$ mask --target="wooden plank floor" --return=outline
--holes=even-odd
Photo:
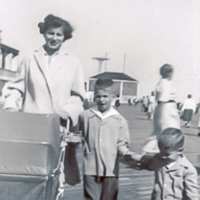
[[[153,186],[154,176],[153,172],[151,172],[144,170],[140,171],[127,168],[127,166],[123,164],[120,164],[120,183],[119,200],[149,200]],[[151,134],[152,130],[152,121],[147,119],[147,115],[141,111],[140,107],[129,106],[127,105],[123,105],[119,108],[119,112],[128,120],[131,138],[131,150],[138,152],[141,152],[141,149],[144,144],[146,138]],[[194,115],[191,126],[190,128],[185,128],[182,121],[182,130],[185,134],[185,153],[188,158],[196,167],[200,168],[200,137],[196,136],[199,130],[197,128],[198,120],[200,117],[199,115]],[[66,185],[64,195],[62,200],[83,200],[83,194],[82,183],[75,186]],[[77,156],[79,164],[81,175],[82,173],[82,149],[77,150]],[[200,182],[200,169],[199,171],[199,184]],[[199,191],[200,193],[200,186]]]

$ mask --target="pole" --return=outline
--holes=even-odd
[[[99,63],[99,73],[102,73],[103,72],[102,67],[102,65],[103,61],[108,60],[110,59],[106,58],[98,57],[94,57],[91,59],[96,59]]]
[[[108,56],[106,52],[105,56],[106,60],[105,61],[105,71],[107,71],[107,58]]]
[[[126,63],[126,54],[124,54],[124,60],[123,73],[125,73]]]
[[[3,57],[1,47],[2,36],[1,35],[2,31],[0,27],[0,68],[2,68],[3,64]]]

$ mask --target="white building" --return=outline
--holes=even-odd
[[[0,44],[0,98],[2,94],[2,90],[6,82],[13,80],[17,75],[18,60],[18,55],[19,51],[6,45],[2,44]],[[1,98],[0,100],[1,102]]]
[[[94,98],[92,96],[94,92],[94,87],[95,81],[99,78],[111,78],[114,82],[115,91],[115,95],[119,97],[120,101],[121,102],[123,103],[128,101],[129,98],[133,99],[138,97],[138,81],[135,79],[123,73],[113,72],[104,72],[91,77],[89,79],[86,85],[86,89],[88,98],[89,101]]]

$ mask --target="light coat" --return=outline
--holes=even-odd
[[[171,168],[165,167],[167,166],[167,162],[161,158],[160,154],[156,154],[155,156],[144,156],[142,159],[142,168],[145,169],[151,170],[155,170],[155,183],[152,195],[151,200],[199,200],[198,187],[198,177],[196,169],[194,167],[187,159],[184,155],[180,155],[178,159],[173,166],[169,167]]]
[[[119,175],[119,155],[123,156],[129,149],[129,139],[130,141],[129,134],[128,125],[126,119],[116,111],[115,112],[119,114],[115,114],[104,119],[102,119],[98,116],[91,109],[83,112],[80,116],[79,123],[81,131],[82,129],[82,134],[85,141],[84,154],[84,175],[101,176],[113,177]]]
[[[83,102],[82,102],[85,97],[85,93],[83,75],[81,66],[79,60],[74,56],[69,53],[64,49],[60,48],[57,59],[57,62],[55,62],[50,73],[47,73],[45,66],[44,59],[44,50],[42,46],[39,50],[34,51],[34,53],[29,56],[22,61],[19,67],[19,75],[16,80],[8,85],[8,89],[6,93],[6,97],[4,105],[4,109],[9,108],[14,108],[18,110],[22,110],[23,112],[34,113],[39,113],[48,114],[55,113],[58,109],[62,109],[68,112],[72,121],[75,126],[78,120],[78,116],[83,110]],[[21,105],[21,101],[23,102]]]

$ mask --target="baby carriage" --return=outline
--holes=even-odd
[[[59,181],[60,175],[60,163],[63,158],[64,152],[63,148],[60,147],[62,135],[60,135],[60,121],[59,117],[55,115],[16,113],[1,111],[0,114],[0,184],[0,199],[13,200],[58,200],[60,197],[60,185]]]

